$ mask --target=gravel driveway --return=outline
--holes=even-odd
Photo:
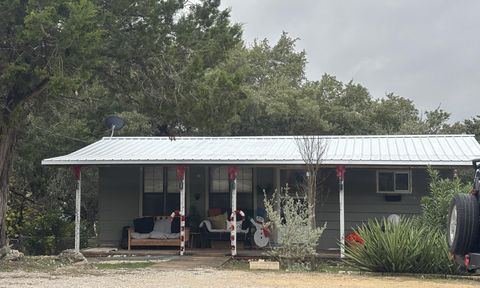
[[[70,288],[81,287],[93,287],[110,288],[131,287],[135,288],[146,287],[230,287],[234,288],[243,287],[374,287],[420,287],[424,288],[435,287],[479,287],[480,283],[476,281],[432,279],[426,279],[403,277],[379,277],[341,274],[315,273],[271,272],[256,272],[208,269],[172,270],[161,270],[153,268],[137,269],[138,270],[125,269],[81,271],[81,266],[76,270],[51,273],[29,272],[0,272],[0,287],[66,287]]]

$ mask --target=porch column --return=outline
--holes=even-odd
[[[230,218],[230,229],[231,233],[230,237],[231,243],[231,255],[232,257],[236,256],[237,252],[237,246],[236,231],[237,229],[236,224],[237,204],[236,206],[237,196],[237,168],[234,166],[230,166],[228,169],[229,178],[232,182],[231,199],[231,208],[232,212]]]
[[[180,165],[176,167],[177,173],[177,180],[179,184],[180,196],[180,210],[179,214],[180,220],[180,255],[184,255],[185,249],[185,166],[180,166]]]
[[[344,259],[345,248],[344,250],[345,240],[345,234],[344,236],[345,230],[344,209],[344,181],[345,167],[341,165],[339,165],[336,170],[337,174],[337,176],[339,179],[339,201],[340,223],[340,257]]]
[[[74,248],[76,252],[80,252],[80,231],[81,203],[81,166],[74,166],[73,168],[75,177],[77,181],[77,185],[75,201],[75,248]]]

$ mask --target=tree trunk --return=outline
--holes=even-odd
[[[16,142],[17,130],[15,126],[10,122],[3,122],[0,126],[0,187],[0,249],[8,244],[6,232],[6,218],[7,204],[9,189],[9,179],[13,157],[15,144]]]

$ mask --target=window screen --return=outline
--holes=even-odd
[[[163,193],[163,168],[161,167],[145,167],[144,170],[144,192],[147,193]]]
[[[411,178],[410,171],[377,171],[377,183],[378,191],[376,192],[383,193],[411,193],[411,182],[410,184]]]
[[[392,172],[379,172],[378,175],[378,186],[379,191],[394,191],[394,173]]]

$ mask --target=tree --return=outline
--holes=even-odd
[[[317,195],[319,191],[317,188],[319,185],[319,174],[324,154],[327,148],[327,144],[324,138],[317,136],[300,136],[295,138],[296,144],[299,152],[305,164],[306,173],[304,190],[306,195],[305,195],[309,205],[308,204],[312,228],[316,228],[316,216],[315,218],[317,203]]]
[[[241,26],[230,23],[228,10],[220,10],[218,0],[207,0],[189,4],[180,0],[131,2],[119,0],[95,2],[92,25],[83,31],[67,30],[72,35],[90,37],[86,32],[99,36],[89,47],[92,51],[83,55],[70,47],[64,49],[53,41],[59,41],[68,36],[49,31],[48,45],[57,45],[59,57],[50,57],[56,63],[71,63],[76,56],[85,67],[70,65],[48,67],[44,69],[49,81],[39,97],[31,97],[25,102],[17,128],[13,169],[10,173],[10,212],[12,226],[9,232],[28,233],[29,222],[39,215],[48,216],[53,207],[69,221],[73,220],[74,204],[71,194],[73,183],[70,169],[48,168],[39,165],[42,159],[68,153],[93,142],[108,133],[103,123],[106,115],[117,114],[123,118],[127,125],[115,135],[160,135],[160,127],[167,123],[179,133],[197,134],[216,133],[223,135],[230,132],[243,97],[238,84],[242,74],[226,61],[233,48],[241,48]],[[91,231],[96,217],[96,196],[95,169],[83,169],[84,176],[82,187],[82,221]],[[72,12],[63,7],[69,1],[51,1],[26,4],[24,14],[33,13],[36,18],[40,10],[48,10],[50,14],[44,14],[44,21],[65,23]],[[219,101],[224,105],[217,116],[217,126],[207,117],[204,107],[214,107]],[[45,46],[46,59],[52,54],[49,46]],[[36,66],[27,66],[26,71],[42,70]],[[75,43],[75,48],[81,48],[82,43]],[[82,26],[81,21],[75,20],[78,27]],[[0,51],[1,58],[8,55]],[[2,77],[2,86],[6,83]],[[51,234],[57,229],[50,229]],[[65,235],[50,235],[60,237]]]
[[[0,120],[0,180],[0,248],[7,244],[5,218],[12,162],[15,152],[18,133],[28,115],[38,103],[47,97],[51,98],[74,97],[76,91],[91,77],[91,73],[98,63],[97,51],[102,34],[98,24],[96,7],[92,1],[86,0],[75,1],[63,0],[37,1],[1,1],[0,8],[2,15],[0,19],[0,36],[2,40],[0,46],[0,100],[2,105]]]

